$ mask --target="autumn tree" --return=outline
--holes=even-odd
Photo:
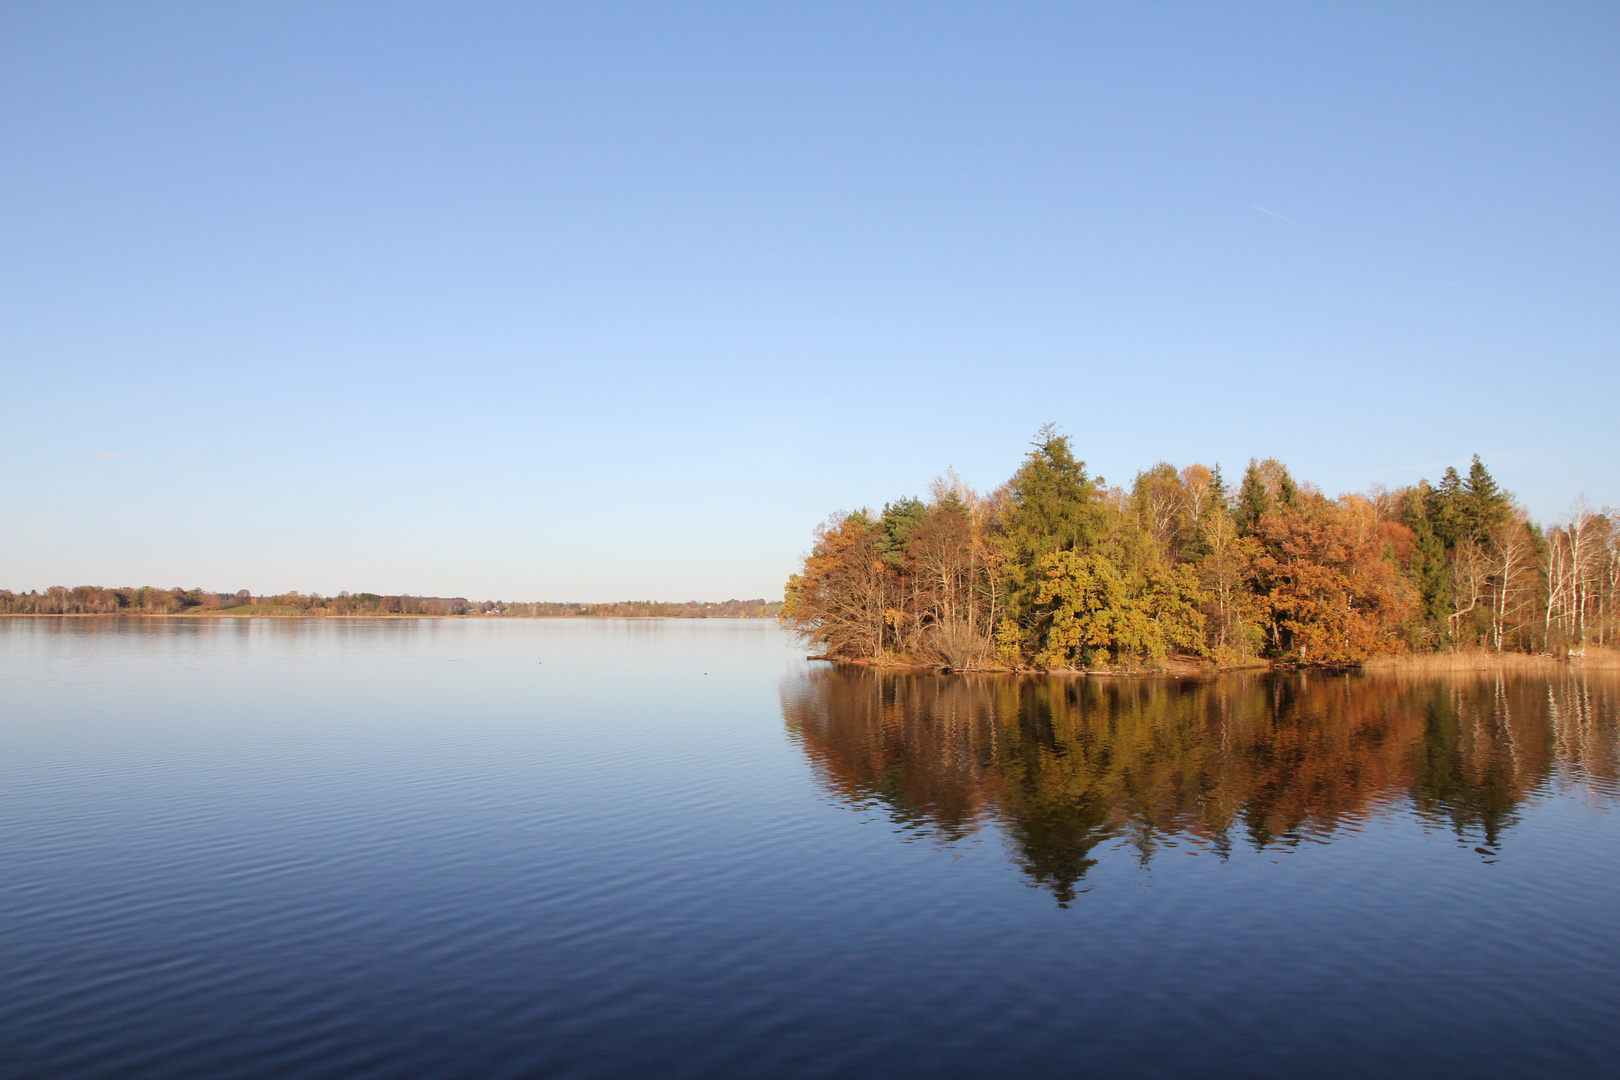
[[[1612,611],[1614,582],[1620,574],[1615,565],[1614,523],[1610,515],[1593,512],[1583,498],[1548,535],[1542,564],[1548,591],[1544,617],[1544,637],[1549,646],[1574,651],[1582,649],[1596,629],[1603,628],[1606,614]]]
[[[1268,651],[1275,657],[1302,663],[1335,664],[1355,662],[1376,654],[1402,650],[1399,626],[1417,610],[1410,589],[1374,528],[1372,509],[1366,500],[1347,496],[1342,507],[1311,491],[1296,496],[1296,504],[1263,515],[1255,530],[1261,548],[1253,563],[1251,583],[1268,625]]]
[[[1044,556],[1039,566],[1042,576],[1036,602],[1049,609],[1044,646],[1035,661],[1047,669],[1087,666],[1095,654],[1103,653],[1116,664],[1163,658],[1172,649],[1203,653],[1204,597],[1193,568],[1186,564],[1172,568],[1153,561],[1123,575],[1114,562],[1097,552],[1083,554],[1070,550]]]
[[[1160,462],[1150,469],[1137,474],[1133,482],[1128,502],[1128,510],[1135,522],[1151,539],[1159,558],[1164,562],[1173,564],[1179,561],[1196,535],[1197,501],[1184,483],[1181,475],[1168,463]]]
[[[1234,511],[1240,531],[1246,535],[1252,534],[1258,527],[1261,518],[1270,511],[1298,507],[1299,489],[1286,466],[1274,458],[1268,458],[1261,461],[1251,458],[1239,487]]]
[[[914,597],[912,621],[919,629],[919,644],[953,668],[974,667],[987,650],[989,622],[981,610],[982,603],[980,547],[976,542],[973,495],[959,484],[936,482],[933,501],[924,520],[909,538],[906,563]]]
[[[1252,573],[1253,564],[1260,552],[1260,544],[1251,536],[1241,535],[1233,516],[1224,512],[1211,512],[1204,517],[1200,534],[1205,552],[1197,565],[1206,600],[1209,654],[1220,664],[1240,663],[1258,655],[1263,639],[1259,618],[1259,603],[1246,584]]]
[[[790,577],[780,618],[783,622],[820,646],[826,656],[842,659],[872,659],[882,654],[885,605],[884,563],[879,542],[883,530],[864,510],[845,515],[836,515],[817,530],[815,547],[805,561],[803,571]]]

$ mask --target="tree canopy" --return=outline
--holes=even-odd
[[[1476,454],[1466,474],[1452,467],[1432,484],[1329,498],[1274,458],[1250,459],[1235,490],[1228,490],[1220,466],[1153,464],[1120,488],[1090,476],[1068,437],[1048,425],[1005,485],[981,497],[951,476],[934,484],[929,498],[905,497],[886,504],[881,515],[837,515],[818,531],[816,545],[789,583],[783,618],[831,657],[880,663],[934,663],[945,667],[1136,668],[1179,658],[1227,664],[1273,661],[1301,664],[1352,664],[1378,654],[1474,646],[1544,652],[1613,641],[1620,579],[1620,533],[1613,514],[1582,509],[1549,531],[1533,525]]]

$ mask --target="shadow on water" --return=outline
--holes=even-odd
[[[1527,800],[1556,788],[1604,805],[1620,804],[1617,716],[1620,712],[1620,676],[1581,675],[1535,678],[1488,675],[1416,679],[1374,676],[1238,674],[1205,681],[1068,679],[1055,677],[945,676],[820,666],[781,684],[783,719],[829,794],[853,807],[880,807],[902,829],[952,844],[990,824],[1002,831],[1022,872],[1067,906],[1104,853],[1118,848],[1147,866],[1161,848],[1192,844],[1226,858],[1237,844],[1278,851],[1357,830],[1373,814],[1406,809],[1427,825],[1446,828],[1486,858],[1494,857]]]

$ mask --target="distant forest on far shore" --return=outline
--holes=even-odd
[[[635,601],[600,603],[473,601],[463,598],[342,592],[332,597],[294,592],[255,596],[245,589],[236,593],[218,593],[200,589],[74,587],[55,586],[42,592],[16,593],[0,589],[0,615],[183,615],[332,617],[337,616],[582,617],[723,618],[769,618],[777,616],[782,604],[761,599],[675,602]]]

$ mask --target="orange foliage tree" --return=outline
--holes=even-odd
[[[1380,532],[1372,504],[1357,496],[1346,496],[1336,504],[1311,491],[1303,492],[1295,503],[1262,514],[1254,530],[1259,550],[1252,560],[1250,586],[1260,601],[1267,628],[1269,650],[1275,657],[1303,663],[1351,663],[1375,654],[1405,651],[1399,627],[1417,614],[1416,596]]]
[[[880,656],[887,603],[885,566],[879,546],[881,529],[864,511],[835,517],[817,530],[815,547],[805,560],[803,570],[789,579],[779,619],[821,648],[824,655],[839,659],[865,659]]]

